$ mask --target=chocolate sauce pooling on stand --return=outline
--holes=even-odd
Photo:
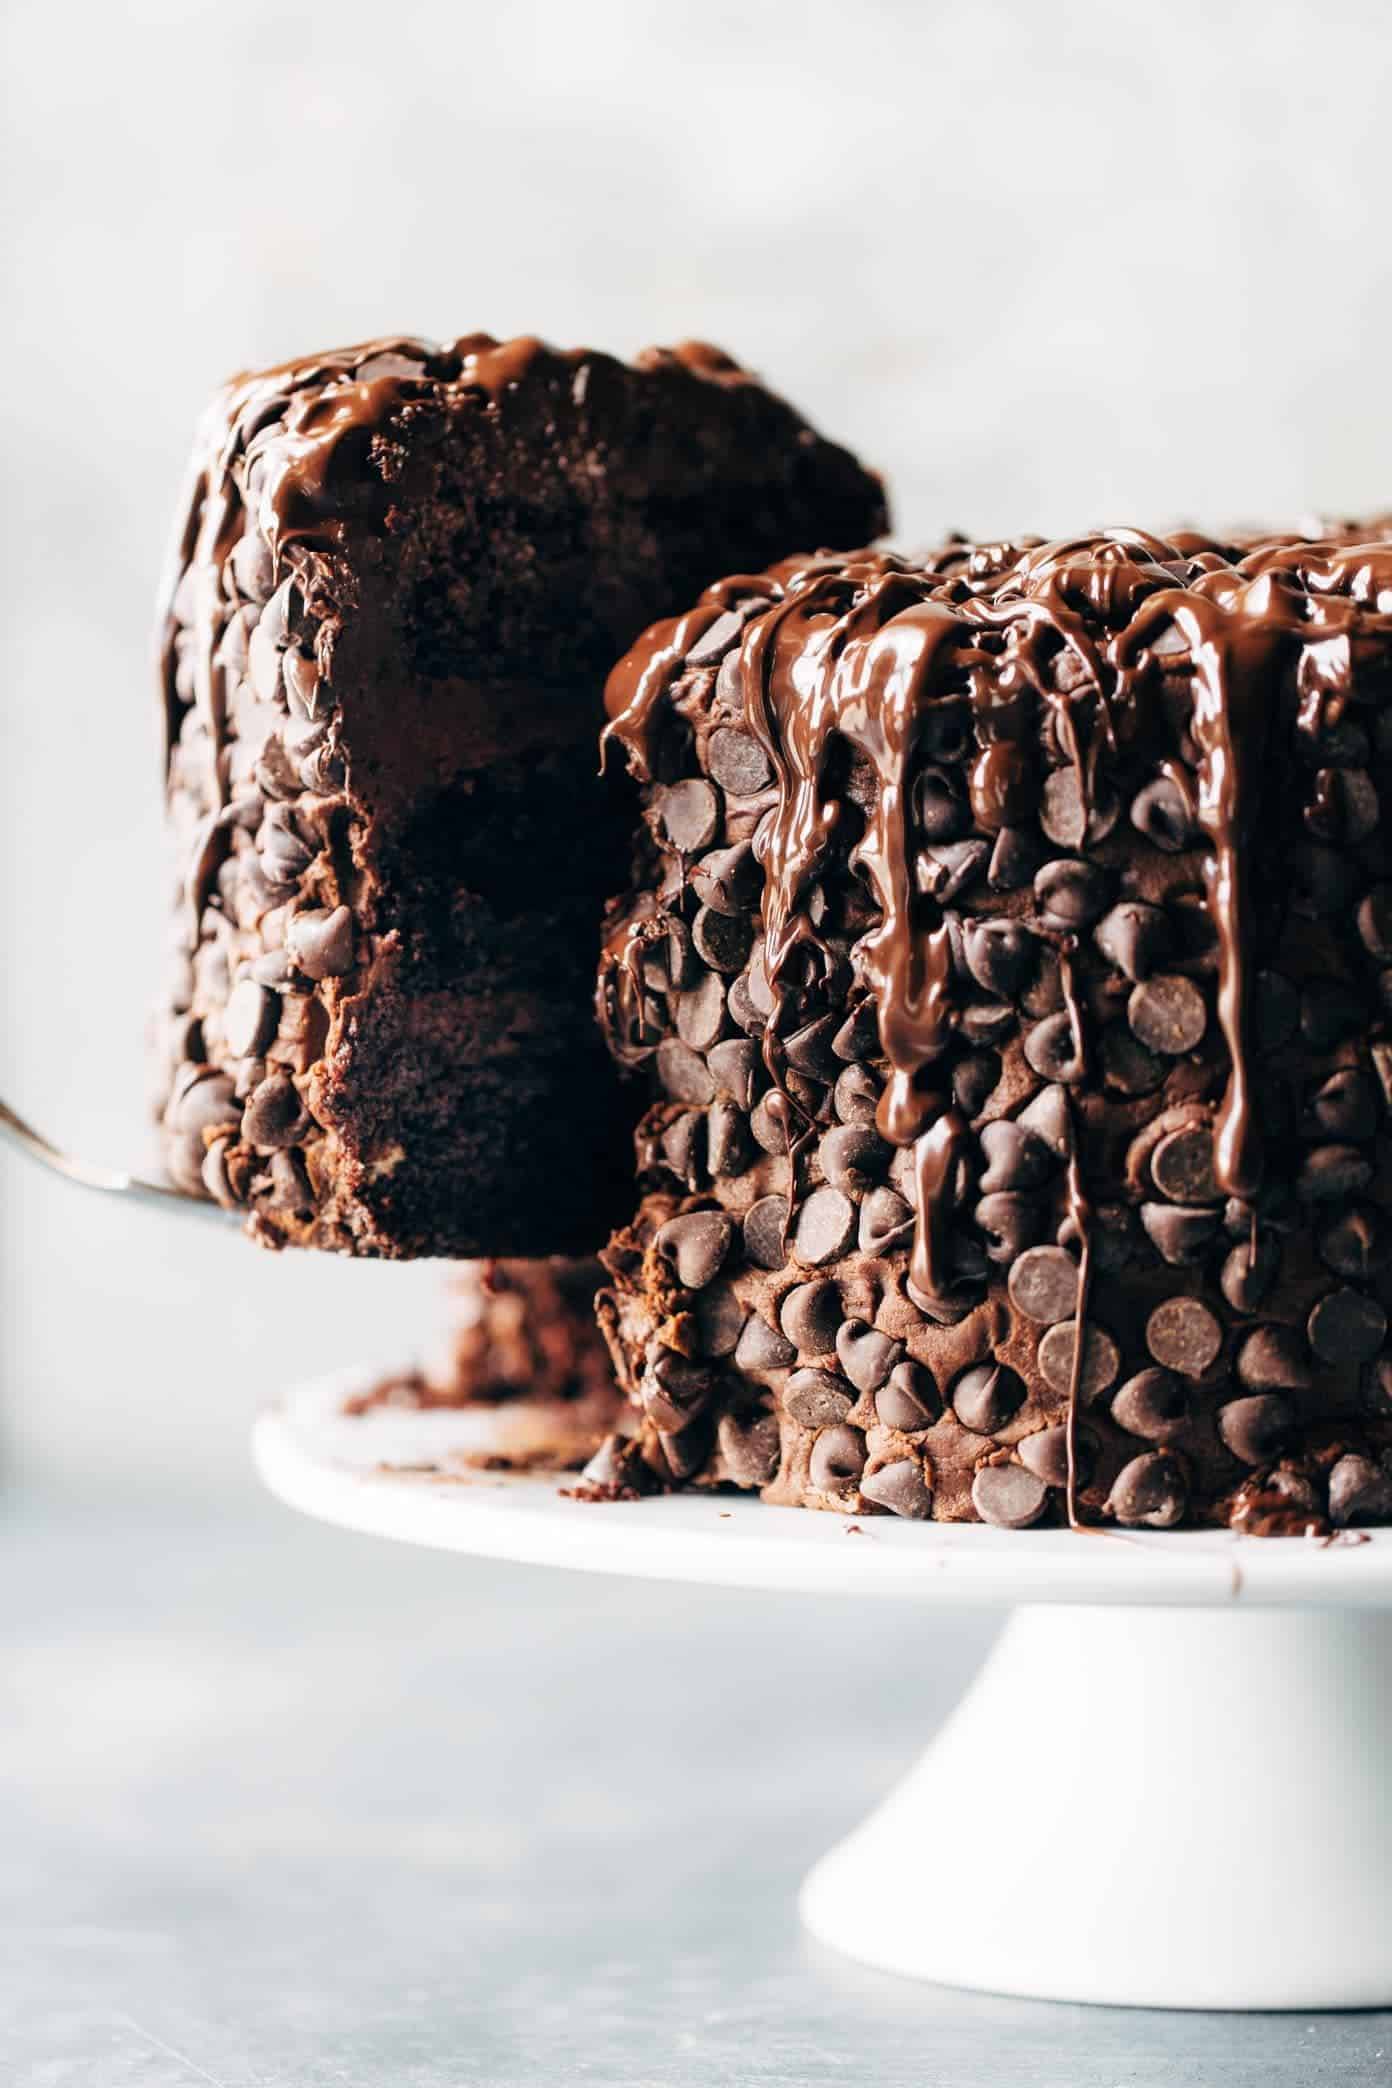
[[[979,1298],[979,1282],[954,1266],[954,1244],[968,1227],[976,1138],[953,1085],[981,1012],[967,1007],[952,849],[1007,850],[1038,819],[1071,849],[1035,877],[1031,932],[1058,965],[1057,1091],[1065,1097],[1066,1226],[1077,1269],[1067,1373],[1065,1515],[1078,1523],[1079,1421],[1096,1344],[1116,1348],[1088,1319],[1093,1272],[1108,1252],[1094,1209],[1117,1198],[1118,1156],[1088,1130],[1111,1042],[1078,967],[1078,947],[1116,897],[1114,873],[1093,856],[1139,776],[1155,779],[1130,807],[1133,825],[1152,819],[1158,846],[1201,849],[1201,904],[1216,952],[1215,1012],[1227,1069],[1211,1106],[1192,1089],[1211,1129],[1211,1167],[1188,1207],[1141,1206],[1165,1262],[1194,1261],[1185,1242],[1216,1229],[1215,1202],[1240,1240],[1232,1282],[1254,1281],[1267,1173],[1255,1058],[1257,885],[1290,794],[1292,743],[1317,751],[1346,730],[1345,709],[1384,677],[1392,640],[1392,544],[1278,538],[1224,547],[1188,532],[1171,541],[1121,529],[1053,543],[950,547],[925,565],[883,553],[814,557],[720,583],[689,614],[653,628],[610,677],[607,728],[641,779],[666,781],[672,728],[709,743],[691,669],[719,664],[718,715],[734,710],[768,777],[751,843],[763,884],[756,909],[769,1008],[759,1050],[787,1121],[790,1156],[817,1131],[788,1053],[803,983],[819,974],[828,1000],[872,1001],[888,1077],[874,1108],[874,1130],[906,1159],[915,1210],[907,1296],[929,1319],[950,1327]],[[1129,957],[1133,1013],[1118,1080],[1137,1095],[1192,1048],[1185,1024],[1200,999],[1184,975]],[[650,1037],[630,975],[660,914],[648,892],[612,933],[599,1008],[621,1057],[642,1058]],[[853,982],[824,928],[826,874],[863,885],[868,923],[852,948]],[[1140,1521],[1173,1521],[1159,1488],[1164,1450],[1146,1473],[1127,1467]],[[1323,767],[1305,823],[1336,820],[1352,789]],[[1260,1416],[1226,1409],[1225,1442],[1248,1465]],[[1150,933],[1156,908],[1136,903],[1112,940]],[[1252,1364],[1250,1400],[1290,1400]],[[937,793],[934,829],[917,810],[926,777]],[[1332,850],[1315,848],[1303,869],[1331,878]],[[936,777],[950,769],[965,780],[964,807]],[[923,874],[941,832],[943,878]],[[1173,1146],[1166,1156],[1172,1178],[1190,1147]]]

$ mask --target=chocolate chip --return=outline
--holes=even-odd
[[[1278,1455],[1294,1423],[1294,1410],[1289,1400],[1279,1392],[1253,1394],[1227,1403],[1218,1410],[1217,1421],[1219,1435],[1232,1454],[1248,1465],[1257,1466],[1270,1462]]]
[[[301,833],[294,811],[286,804],[274,803],[268,806],[256,838],[256,854],[262,875],[273,892],[293,890],[313,860],[314,852]]]
[[[1280,1269],[1281,1253],[1279,1242],[1271,1231],[1262,1231],[1258,1235],[1254,1254],[1251,1247],[1250,1236],[1233,1247],[1224,1261],[1220,1276],[1220,1284],[1224,1297],[1235,1311],[1247,1313],[1256,1310],[1269,1293]]]
[[[746,1213],[743,1223],[745,1253],[749,1260],[757,1266],[772,1270],[782,1268],[785,1260],[785,1239],[790,1207],[783,1197],[771,1195],[760,1199]]]
[[[881,1466],[860,1479],[860,1492],[864,1498],[904,1519],[927,1519],[931,1516],[932,1494],[926,1482],[922,1465],[917,1458],[903,1458]]]
[[[894,1366],[887,1380],[875,1393],[875,1407],[878,1420],[883,1425],[907,1434],[920,1433],[932,1424],[939,1411],[937,1387],[926,1368],[906,1358]]]
[[[985,1236],[986,1256],[995,1265],[1008,1267],[1027,1249],[1039,1243],[1045,1230],[1046,1213],[1038,1201],[1017,1193],[997,1192],[980,1198],[973,1211],[973,1220]]]
[[[871,1393],[881,1386],[904,1356],[904,1344],[878,1331],[863,1320],[851,1319],[840,1324],[835,1336],[835,1350],[843,1372],[859,1392]]]
[[[693,866],[690,875],[691,886],[700,902],[718,912],[732,915],[744,913],[752,904],[761,889],[762,871],[754,856],[751,842],[742,841],[728,848],[709,853]]]
[[[1052,948],[1041,944],[1039,960],[1035,976],[1020,994],[1020,1006],[1028,1015],[1040,1017],[1057,1012],[1065,1005],[1062,983],[1062,970],[1058,953]]]
[[[846,1068],[838,1077],[833,1092],[834,1106],[838,1117],[844,1124],[874,1125],[882,1085],[866,1066],[853,1065]]]
[[[1253,983],[1252,1016],[1256,1043],[1261,1051],[1268,1053],[1281,1049],[1294,1033],[1300,1018],[1300,996],[1290,982],[1280,973],[1267,970],[1258,972]]]
[[[1037,1431],[1021,1440],[1015,1448],[1023,1465],[1047,1485],[1065,1488],[1068,1482],[1068,1432],[1065,1425],[1056,1424]],[[1075,1469],[1080,1483],[1088,1482],[1096,1458],[1096,1440],[1086,1431],[1079,1429],[1075,1439]]]
[[[734,1243],[735,1222],[723,1212],[702,1210],[682,1214],[666,1222],[657,1232],[655,1243],[658,1250],[674,1265],[679,1282],[687,1289],[698,1290],[713,1280],[723,1266]]]
[[[1048,1487],[1037,1475],[1020,1464],[984,1465],[974,1476],[971,1493],[972,1503],[983,1523],[1014,1530],[1026,1528],[1038,1521],[1048,1505]]]
[[[1361,881],[1357,865],[1348,857],[1331,848],[1311,843],[1297,846],[1289,851],[1286,862],[1293,912],[1307,918],[1322,918],[1342,912],[1353,900]]]
[[[990,1045],[1001,1042],[1016,1028],[1018,1021],[1016,1010],[1008,1003],[986,1002],[968,1002],[959,1009],[957,1021],[959,1032],[964,1040],[974,1046]]]
[[[1336,1275],[1353,1280],[1365,1280],[1385,1272],[1392,1257],[1392,1232],[1384,1212],[1376,1206],[1361,1202],[1338,1214],[1321,1231],[1316,1242],[1320,1258]]]
[[[1171,1528],[1183,1520],[1187,1503],[1187,1484],[1183,1467],[1170,1451],[1160,1450],[1145,1453],[1131,1460],[1118,1475],[1113,1484],[1107,1506],[1119,1524],[1136,1527]]]
[[[976,1119],[1000,1081],[1002,1068],[999,1055],[993,1051],[979,1051],[968,1054],[955,1065],[952,1072],[953,1098],[958,1108],[970,1119]]]
[[[224,1208],[231,1209],[238,1207],[240,1201],[231,1179],[228,1162],[235,1141],[229,1135],[214,1139],[206,1149],[200,1171],[200,1179],[209,1196]]]
[[[1024,1036],[1024,1056],[1031,1069],[1045,1081],[1075,1084],[1084,1078],[1086,1067],[1071,1015],[1061,1011],[1034,1024]]]
[[[1141,1371],[1126,1381],[1113,1398],[1111,1412],[1118,1425],[1129,1433],[1147,1440],[1164,1443],[1181,1433],[1188,1419],[1188,1396],[1182,1380],[1171,1371],[1156,1366]]]
[[[829,1185],[813,1191],[798,1211],[793,1237],[793,1251],[800,1261],[817,1267],[836,1260],[847,1251],[856,1231],[857,1214],[855,1206],[843,1192]]]
[[[1194,1051],[1202,1040],[1207,1026],[1207,1009],[1202,995],[1193,982],[1177,974],[1160,974],[1135,985],[1128,1001],[1127,1014],[1132,1031],[1146,1049],[1169,1056],[1178,1056]]]
[[[1156,963],[1166,952],[1169,940],[1165,916],[1160,909],[1142,902],[1124,901],[1113,907],[1099,922],[1094,931],[1094,940],[1101,953],[1129,979],[1139,983],[1149,977]]]
[[[1392,1477],[1368,1458],[1357,1454],[1346,1454],[1339,1459],[1331,1471],[1329,1485],[1329,1509],[1331,1520],[1339,1526],[1392,1522]]]
[[[1223,1194],[1215,1179],[1211,1128],[1206,1123],[1181,1126],[1161,1140],[1151,1156],[1150,1170],[1153,1182],[1163,1195],[1176,1203],[1195,1205],[1223,1202]]]
[[[721,727],[712,734],[707,751],[707,765],[711,775],[724,790],[734,797],[753,796],[765,789],[772,782],[772,767],[764,750],[752,736],[728,727]]]
[[[296,966],[311,979],[318,981],[342,976],[352,969],[354,944],[352,913],[343,905],[330,909],[307,909],[292,916],[287,928],[286,945]]]
[[[1046,777],[1041,794],[1040,823],[1048,837],[1060,848],[1077,850],[1087,842],[1095,844],[1106,838],[1116,824],[1119,810],[1114,794],[1103,785],[1085,800],[1076,767],[1071,764],[1053,771]]]
[[[1221,1214],[1219,1210],[1145,1202],[1139,1207],[1141,1223],[1150,1241],[1165,1262],[1173,1266],[1188,1266],[1201,1261],[1221,1229]]]
[[[1370,837],[1378,827],[1380,809],[1377,790],[1365,767],[1323,768],[1317,772],[1304,812],[1304,824],[1317,839],[1336,844],[1354,845]]]
[[[666,1126],[661,1135],[660,1146],[666,1164],[679,1180],[692,1189],[699,1187],[704,1173],[706,1145],[706,1123],[704,1117],[695,1112],[685,1112]]]
[[[954,776],[943,768],[929,767],[921,771],[914,785],[914,810],[916,825],[924,840],[931,843],[943,843],[958,839],[968,831],[971,823],[970,809]]]
[[[758,1048],[749,1039],[732,1039],[717,1044],[708,1053],[707,1066],[718,1092],[731,1098],[741,1110],[748,1111],[752,1106],[759,1081],[762,1062]]]
[[[606,1438],[582,1470],[581,1479],[588,1486],[614,1499],[633,1498],[651,1489],[652,1480],[643,1463],[638,1446],[629,1437],[613,1434]]]
[[[1005,1366],[989,1361],[970,1367],[959,1375],[949,1391],[949,1401],[958,1420],[963,1426],[981,1435],[993,1435],[1006,1426],[1024,1403],[1026,1394],[1024,1385],[1016,1373]]]
[[[983,1126],[980,1135],[980,1145],[986,1164],[980,1180],[980,1189],[988,1195],[998,1191],[1027,1189],[1039,1186],[1053,1174],[1057,1165],[1057,1155],[1037,1132],[1020,1120],[1000,1119]]]
[[[913,1230],[914,1216],[911,1206],[891,1189],[878,1187],[865,1197],[860,1207],[858,1233],[858,1244],[861,1252],[872,1255],[882,1254],[907,1240]]]
[[[711,1106],[707,1119],[707,1156],[710,1172],[716,1179],[729,1179],[742,1174],[753,1162],[755,1149],[746,1118],[733,1103],[721,1099]]]
[[[729,1283],[716,1283],[708,1286],[693,1300],[691,1310],[696,1329],[699,1352],[705,1358],[720,1358],[735,1352],[748,1315]]]
[[[775,1156],[781,1155],[789,1151],[789,1133],[790,1113],[786,1098],[778,1090],[770,1090],[762,1096],[750,1116],[749,1125],[754,1138],[763,1151]]]
[[[735,1365],[743,1371],[765,1371],[787,1367],[796,1360],[796,1349],[757,1313],[751,1313],[741,1333],[734,1355]]]
[[[1060,858],[1045,864],[1034,879],[1034,895],[1046,922],[1055,928],[1074,929],[1090,924],[1106,910],[1112,891],[1112,875],[1100,866],[1074,858]]]
[[[1042,1089],[1019,1114],[1014,1121],[1039,1137],[1058,1158],[1066,1159],[1073,1149],[1073,1126],[1071,1110],[1065,1089],[1057,1084]]]
[[[969,923],[964,936],[965,963],[973,978],[987,992],[1003,1001],[1010,1001],[1021,991],[1035,971],[1038,959],[1038,941],[1022,923],[999,918]]]
[[[1076,1308],[1079,1269],[1070,1255],[1057,1246],[1041,1246],[1027,1250],[1011,1268],[1007,1282],[1009,1297],[1018,1311],[1038,1324],[1048,1325],[1071,1318]]]
[[[1244,1339],[1238,1351],[1235,1366],[1238,1380],[1250,1392],[1264,1392],[1277,1390],[1302,1391],[1311,1387],[1311,1371],[1304,1337],[1296,1330],[1285,1326],[1263,1325],[1252,1330]]]
[[[706,972],[692,990],[676,996],[676,1027],[681,1041],[697,1052],[703,1052],[715,1044],[720,1037],[724,1026],[726,1006],[723,982],[716,972]]]
[[[1078,1390],[1080,1398],[1090,1401],[1097,1398],[1114,1383],[1120,1367],[1120,1354],[1116,1343],[1106,1331],[1089,1322],[1086,1328]],[[1038,1351],[1038,1366],[1045,1383],[1062,1398],[1071,1392],[1077,1332],[1077,1320],[1069,1320],[1051,1326],[1041,1338]]]
[[[659,1045],[656,1056],[657,1077],[663,1092],[672,1100],[698,1106],[706,1104],[713,1098],[714,1086],[704,1061],[693,1049],[678,1040],[669,1038]]]
[[[714,971],[728,975],[740,972],[749,957],[753,936],[753,927],[749,916],[725,914],[708,907],[698,909],[692,924],[691,935],[696,952]]]
[[[1374,1171],[1372,1161],[1358,1148],[1344,1143],[1318,1146],[1304,1156],[1296,1176],[1296,1190],[1303,1200],[1314,1202],[1350,1198],[1358,1195],[1370,1185]]]
[[[1010,891],[1022,889],[1032,883],[1043,857],[1043,849],[1037,833],[1028,826],[1001,827],[996,836],[989,862],[987,876],[992,890]]]
[[[776,1415],[762,1414],[743,1420],[727,1413],[720,1418],[717,1429],[717,1439],[727,1475],[733,1484],[746,1488],[758,1488],[768,1483],[778,1468],[780,1449],[780,1431]]]
[[[1317,1089],[1308,1102],[1308,1116],[1318,1135],[1327,1139],[1356,1142],[1374,1137],[1380,1117],[1379,1091],[1371,1076],[1360,1068],[1346,1067],[1333,1072]]]
[[[254,526],[248,528],[234,546],[229,559],[232,575],[239,593],[248,601],[260,605],[269,599],[275,584],[275,563],[269,544]]]
[[[809,1077],[828,1084],[834,1083],[843,1069],[832,1048],[832,1039],[838,1027],[836,1016],[825,1016],[802,1027],[784,1041],[784,1051],[789,1064]]]
[[[866,1000],[853,1010],[833,1036],[832,1048],[837,1060],[853,1061],[878,1056],[880,1049],[877,1006],[873,1000]]]
[[[943,905],[949,905],[969,889],[984,868],[989,854],[989,847],[985,841],[969,839],[924,849],[917,858],[915,873],[919,889],[926,895],[935,898]]]
[[[1156,1363],[1191,1379],[1199,1378],[1212,1366],[1222,1346],[1222,1328],[1216,1316],[1197,1298],[1176,1295],[1153,1308],[1146,1323],[1145,1338],[1147,1348]]]
[[[889,1160],[889,1150],[875,1132],[865,1125],[842,1125],[829,1130],[822,1138],[819,1148],[819,1158],[824,1178],[835,1187],[856,1194],[865,1192],[884,1176]]]
[[[786,1411],[803,1426],[821,1428],[844,1420],[853,1403],[844,1382],[833,1373],[818,1368],[804,1368],[794,1372],[787,1382],[783,1401]]]
[[[1177,853],[1195,845],[1197,839],[1190,807],[1186,795],[1172,778],[1161,775],[1145,786],[1133,800],[1130,814],[1133,825],[1151,843],[1166,852]]]
[[[1343,980],[1328,978],[1308,981],[1301,990],[1299,1004],[1299,1026],[1302,1037],[1311,1050],[1320,1053],[1332,1050],[1347,1037],[1365,1031],[1367,1024],[1366,1013],[1361,997]]]
[[[835,1346],[842,1315],[842,1303],[838,1286],[829,1280],[821,1279],[799,1285],[787,1293],[780,1306],[780,1324],[783,1332],[801,1354],[818,1355],[830,1353]]]
[[[1373,886],[1360,903],[1356,916],[1358,934],[1369,955],[1380,965],[1392,964],[1392,884],[1380,883]]]
[[[685,854],[695,854],[710,847],[720,831],[721,806],[718,793],[707,780],[692,777],[673,784],[661,793],[659,804],[663,826],[674,847]]]
[[[279,1025],[280,1001],[277,994],[249,977],[240,980],[234,988],[224,1010],[223,1021],[224,1038],[228,1051],[238,1059],[262,1055],[274,1038]]]
[[[656,1345],[639,1388],[639,1395],[646,1415],[661,1431],[678,1434],[709,1401],[715,1389],[716,1377],[706,1366],[660,1345]]]
[[[814,1442],[809,1461],[809,1481],[816,1490],[832,1494],[845,1494],[855,1490],[864,1467],[866,1455],[864,1439],[858,1431],[844,1424],[823,1429]]]
[[[258,1150],[265,1152],[298,1144],[308,1127],[308,1120],[298,1092],[287,1074],[276,1071],[259,1084],[248,1099],[242,1119],[242,1134],[246,1141]]]
[[[1364,1364],[1372,1360],[1380,1348],[1387,1332],[1387,1313],[1377,1300],[1345,1286],[1318,1300],[1311,1311],[1306,1325],[1310,1347],[1318,1358],[1332,1365]]]

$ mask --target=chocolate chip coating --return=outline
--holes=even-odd
[[[1378,1352],[1387,1333],[1387,1312],[1377,1299],[1347,1286],[1321,1297],[1312,1308],[1307,1323],[1307,1336],[1312,1352],[1320,1361],[1337,1366],[1367,1364]]]
[[[1392,1521],[1392,1477],[1385,1468],[1363,1455],[1349,1453],[1338,1460],[1329,1475],[1329,1508],[1331,1520],[1340,1527]]]
[[[842,1125],[829,1130],[822,1138],[818,1151],[824,1177],[834,1187],[850,1194],[863,1193],[882,1178],[889,1164],[890,1152],[883,1142],[867,1125]]]
[[[1317,1243],[1320,1258],[1335,1274],[1349,1280],[1367,1280],[1384,1272],[1392,1261],[1392,1228],[1384,1212],[1372,1205],[1361,1203],[1352,1205],[1331,1218],[1320,1230]]]
[[[1254,1392],[1307,1390],[1311,1382],[1311,1369],[1305,1338],[1295,1329],[1277,1325],[1263,1325],[1252,1330],[1242,1339],[1237,1352],[1235,1368],[1238,1381],[1247,1390]]]
[[[1279,1391],[1252,1394],[1227,1403],[1218,1412],[1218,1432],[1229,1450],[1244,1463],[1256,1466],[1272,1461],[1279,1454],[1294,1423],[1294,1410],[1288,1397]]]
[[[799,1285],[785,1295],[780,1308],[779,1320],[783,1333],[800,1354],[817,1355],[829,1353],[836,1345],[842,1314],[841,1296],[838,1286],[825,1278]]]
[[[1168,853],[1178,853],[1194,845],[1196,837],[1192,812],[1186,797],[1172,778],[1160,775],[1143,788],[1132,801],[1130,815],[1133,826],[1152,844]]]
[[[1188,1488],[1183,1466],[1171,1452],[1160,1450],[1142,1454],[1128,1463],[1114,1481],[1107,1505],[1118,1523],[1132,1527],[1171,1528],[1183,1521],[1187,1506]]]
[[[1201,1205],[1222,1202],[1222,1192],[1215,1178],[1211,1128],[1205,1123],[1179,1128],[1162,1139],[1150,1158],[1152,1180],[1163,1196],[1176,1204]]]
[[[1112,1400],[1111,1411],[1117,1424],[1131,1434],[1152,1442],[1165,1443],[1182,1433],[1189,1418],[1189,1397],[1183,1382],[1173,1371],[1151,1366],[1137,1373],[1122,1385]]]
[[[904,1343],[885,1334],[859,1319],[848,1319],[839,1326],[834,1335],[835,1348],[840,1366],[849,1381],[862,1393],[872,1393],[882,1386],[905,1355]]]
[[[1094,1401],[1114,1383],[1120,1367],[1120,1354],[1116,1343],[1109,1333],[1089,1320],[1085,1329],[1081,1370],[1078,1374],[1078,1395],[1085,1401]],[[1038,1351],[1038,1367],[1043,1380],[1060,1398],[1067,1398],[1073,1389],[1077,1322],[1071,1319],[1051,1326],[1041,1338]]]
[[[735,1485],[750,1489],[767,1485],[779,1465],[780,1433],[777,1418],[772,1414],[743,1419],[725,1413],[718,1422],[717,1441],[729,1477]]]
[[[742,1328],[734,1354],[737,1366],[744,1371],[760,1372],[785,1368],[795,1362],[797,1351],[793,1344],[764,1320],[758,1312],[752,1312]]]
[[[972,1503],[982,1521],[998,1527],[1015,1530],[1027,1528],[1039,1520],[1048,1505],[1048,1487],[1037,1474],[1019,1464],[984,1465],[976,1474],[971,1489]]]
[[[1182,1296],[1166,1300],[1153,1309],[1146,1324],[1146,1344],[1155,1362],[1188,1378],[1200,1378],[1214,1364],[1222,1345],[1222,1329],[1215,1315],[1197,1298]]]
[[[960,1375],[949,1390],[949,1401],[960,1423],[978,1434],[993,1435],[1006,1426],[1024,1403],[1025,1387],[1016,1373],[1003,1365],[987,1362],[971,1367]]]
[[[1111,875],[1100,866],[1075,858],[1062,858],[1045,864],[1034,879],[1034,894],[1044,920],[1056,929],[1073,930],[1088,925],[1104,912],[1111,897],[1113,887]]]
[[[863,1475],[860,1480],[860,1492],[864,1498],[904,1519],[925,1520],[931,1515],[932,1495],[924,1477],[923,1467],[915,1457],[893,1461]]]
[[[827,1493],[840,1495],[854,1492],[864,1467],[866,1454],[864,1439],[856,1429],[843,1425],[823,1428],[813,1445],[809,1462],[809,1479],[812,1486]]]
[[[1167,952],[1169,938],[1164,914],[1158,907],[1137,901],[1123,901],[1109,910],[1093,930],[1096,947],[1126,978],[1138,983],[1148,978]]]
[[[928,1371],[916,1363],[906,1360],[894,1365],[887,1380],[875,1393],[875,1406],[878,1419],[884,1425],[909,1434],[920,1432],[930,1426],[939,1411],[937,1390]]]
[[[751,735],[724,726],[712,734],[708,754],[710,772],[715,781],[730,795],[736,797],[753,796],[766,788],[772,780],[772,771],[765,752]]]
[[[719,834],[721,809],[719,795],[711,784],[700,778],[690,778],[672,785],[661,795],[660,814],[668,837],[676,848],[687,854],[697,854],[711,846]]]
[[[1249,1237],[1233,1247],[1224,1260],[1220,1276],[1220,1286],[1225,1298],[1235,1311],[1247,1313],[1257,1310],[1269,1294],[1280,1270],[1281,1256],[1279,1242],[1273,1233],[1266,1231],[1258,1234],[1254,1250]]]
[[[853,1404],[849,1388],[839,1377],[823,1369],[806,1368],[795,1371],[784,1389],[784,1407],[793,1418],[806,1427],[821,1428],[843,1420]]]
[[[1138,1041],[1148,1050],[1166,1056],[1180,1056],[1196,1049],[1202,1040],[1207,1026],[1207,1008],[1202,994],[1192,981],[1179,974],[1156,974],[1135,986],[1127,1004],[1128,1022]]]
[[[733,1220],[723,1212],[704,1210],[683,1214],[668,1221],[657,1233],[657,1247],[673,1264],[679,1281],[687,1288],[699,1289],[713,1280],[723,1266],[733,1246],[736,1230]]]
[[[786,1233],[789,1217],[789,1208],[785,1198],[771,1195],[760,1199],[750,1208],[743,1221],[743,1237],[747,1258],[758,1267],[773,1270],[783,1267],[786,1257]]]
[[[1078,1284],[1078,1265],[1062,1248],[1042,1246],[1030,1249],[1015,1262],[1009,1273],[1008,1288],[1011,1301],[1026,1317],[1040,1324],[1049,1325],[1071,1317],[1076,1307]]]
[[[793,1251],[800,1261],[816,1266],[830,1264],[844,1253],[855,1235],[857,1220],[856,1207],[842,1190],[827,1186],[813,1192],[798,1210],[792,1239]]]

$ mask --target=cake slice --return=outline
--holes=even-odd
[[[724,356],[700,345],[647,352],[629,367],[603,355],[476,335],[442,348],[417,340],[378,341],[236,380],[216,401],[201,432],[161,630],[169,808],[177,855],[173,976],[164,1028],[164,1152],[177,1185],[245,1211],[256,1237],[382,1257],[593,1251],[617,1205],[631,1113],[592,1023],[592,978],[601,902],[626,873],[629,817],[596,775],[597,693],[614,658],[652,617],[730,566],[758,566],[796,546],[856,541],[884,524],[880,484]]]
[[[609,921],[600,995],[616,1056],[647,1067],[653,1101],[638,1130],[638,1212],[610,1245],[602,1319],[641,1434],[605,1455],[627,1460],[631,1484],[730,1483],[786,1504],[1024,1527],[1046,1520],[1167,1528],[1192,1521],[1294,1532],[1392,1518],[1392,1173],[1387,1132],[1392,1080],[1392,540],[1216,542],[1121,531],[1059,543],[951,547],[928,561],[870,554],[789,562],[723,583],[640,641],[610,679],[610,729],[644,786],[640,875]]]

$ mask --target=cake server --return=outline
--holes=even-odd
[[[228,1211],[211,1200],[191,1196],[166,1183],[150,1180],[124,1171],[94,1166],[65,1153],[31,1126],[0,1099],[0,1136],[31,1160],[78,1186],[117,1195],[168,1211],[173,1206],[218,1220],[221,1224],[240,1223],[242,1214]]]

